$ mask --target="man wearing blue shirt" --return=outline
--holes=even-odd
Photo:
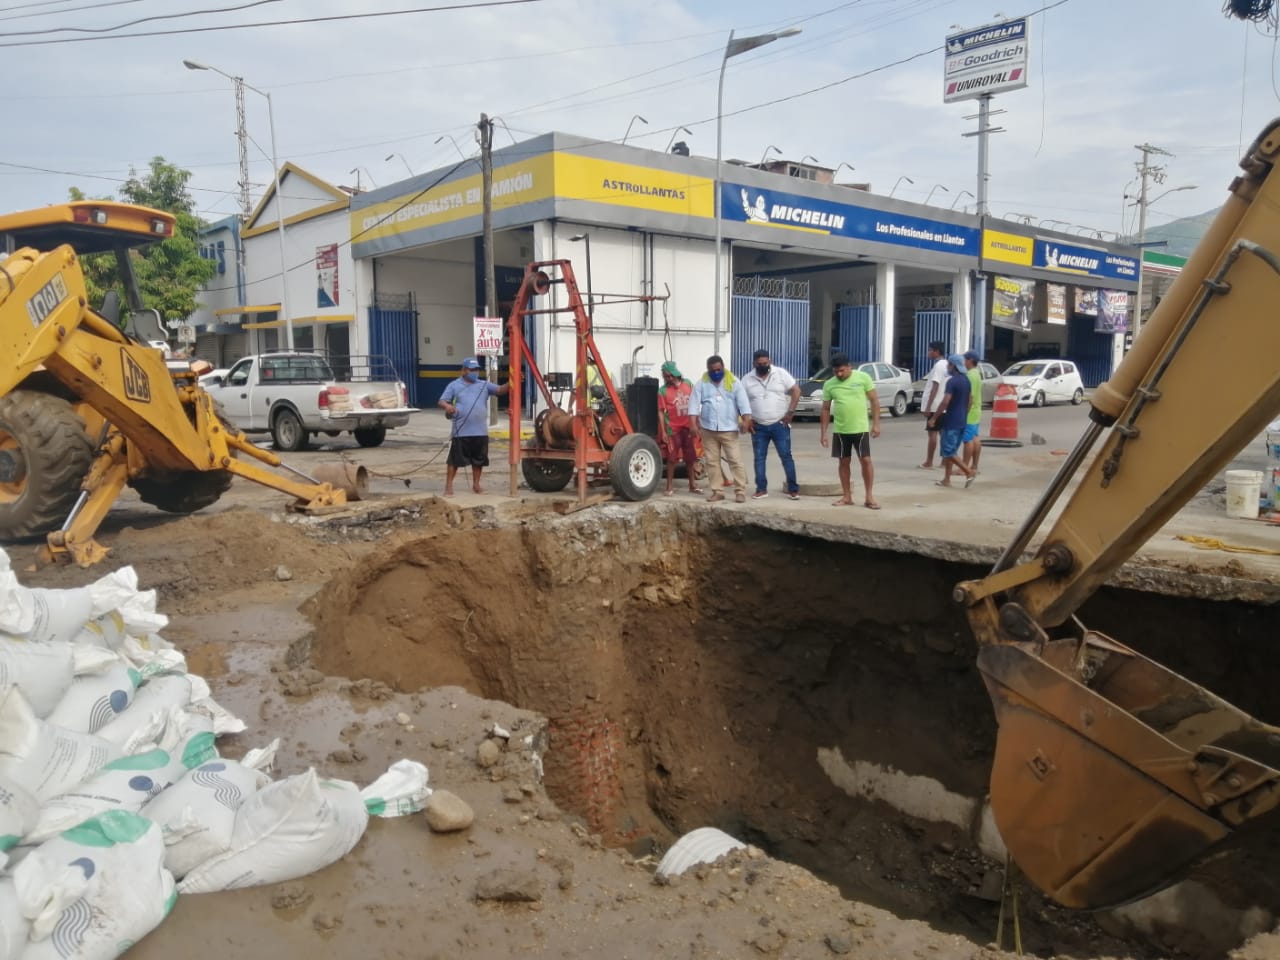
[[[716,354],[708,358],[706,374],[694,385],[690,400],[691,422],[703,445],[709,471],[718,466],[723,477],[722,457],[732,471],[736,502],[746,502],[746,475],[739,452],[739,432],[750,432],[752,424],[749,399],[741,381],[725,369],[723,359]],[[723,500],[725,495],[714,485],[707,501],[713,502]]]
[[[462,364],[461,376],[448,384],[438,404],[453,423],[444,495],[451,498],[454,494],[454,481],[458,468],[470,466],[472,472],[473,492],[482,494],[481,479],[482,469],[489,464],[488,451],[488,397],[508,395],[509,384],[499,385],[479,379],[480,364],[475,357],[466,357]]]
[[[935,482],[938,486],[950,487],[953,470],[965,475],[965,487],[972,486],[975,474],[962,463],[960,458],[968,414],[971,389],[970,383],[965,373],[964,358],[956,353],[948,358],[948,377],[942,402],[930,418],[930,425],[941,430],[941,448],[944,470],[944,479]]]

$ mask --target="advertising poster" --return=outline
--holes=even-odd
[[[1096,317],[1098,310],[1097,297],[1098,293],[1097,289],[1077,287],[1075,291],[1075,297],[1074,314]]]
[[[338,246],[336,243],[318,247],[316,251],[317,285],[317,307],[322,308],[339,306]]]
[[[1030,330],[1034,301],[1035,281],[997,276],[994,279],[991,314],[991,320],[994,325],[1026,332]]]
[[[1113,334],[1123,334],[1129,331],[1129,318],[1128,314],[1129,294],[1123,291],[1099,290],[1097,298],[1097,317],[1094,328],[1096,333]]]
[[[504,321],[499,317],[474,317],[475,355],[480,356],[498,357],[501,353],[502,349]]]
[[[1027,85],[1029,39],[1027,18],[1023,17],[959,32],[946,36],[944,75],[944,102],[950,103],[1021,88]]]
[[[1066,325],[1067,319],[1067,289],[1065,285],[1055,284],[1046,284],[1047,300],[1047,323],[1055,325]]]

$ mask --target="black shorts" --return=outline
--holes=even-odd
[[[489,465],[488,449],[489,445],[489,436],[474,436],[456,437],[452,439],[448,457],[448,464],[456,468],[475,467],[485,467]]]
[[[860,459],[871,457],[870,434],[865,432],[850,434],[834,433],[831,450],[833,458],[844,459],[856,456]]]
[[[939,431],[941,427],[937,425],[933,425],[931,421],[932,413],[924,413],[925,421],[925,426],[926,432],[935,433]]]

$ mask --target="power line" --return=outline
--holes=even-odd
[[[97,34],[103,34],[150,22],[178,19],[194,16],[233,12],[274,3],[282,2],[282,0],[253,0],[238,6],[197,10],[145,17],[108,27],[85,27],[63,26],[35,30],[0,33],[0,37],[35,36],[66,32]],[[72,12],[69,10],[58,13]]]
[[[511,6],[542,2],[542,0],[479,0],[472,3],[459,3],[394,11],[366,12],[248,23],[216,25],[179,29],[148,31],[125,34],[110,34],[82,37],[74,37],[19,41],[0,44],[0,48],[25,47],[161,36],[181,35],[267,27],[347,21],[398,16],[413,14]]]
[[[16,20],[44,16],[56,16],[69,13],[136,3],[142,0],[108,0],[108,2],[102,2],[50,11],[39,11],[20,14],[13,16],[0,17],[0,21]],[[41,7],[51,5],[48,3],[39,3],[35,4],[26,4],[14,7],[4,8],[0,13],[32,6]],[[56,0],[57,3],[71,2],[71,0]]]

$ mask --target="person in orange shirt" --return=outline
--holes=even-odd
[[[689,483],[689,491],[696,494],[702,492],[696,483],[697,455],[689,415],[689,405],[692,388],[691,382],[684,378],[674,361],[666,361],[661,368],[664,384],[658,398],[659,413],[667,450],[666,477],[666,495],[674,494],[674,476],[677,459],[683,459]]]

